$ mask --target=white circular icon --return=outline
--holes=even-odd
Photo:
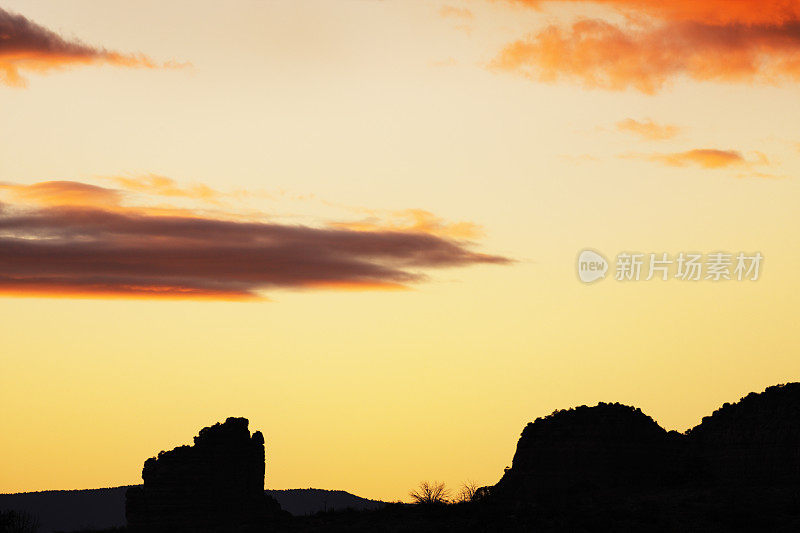
[[[592,250],[582,250],[578,257],[577,264],[577,270],[579,279],[585,283],[591,283],[600,279],[604,278],[608,270],[608,262],[602,255]]]

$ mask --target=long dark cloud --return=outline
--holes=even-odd
[[[102,63],[127,67],[156,68],[160,66],[147,56],[140,54],[125,54],[88,45],[79,41],[65,39],[56,33],[18,14],[12,13],[0,8],[0,83],[12,86],[25,86],[27,82],[20,71],[44,72],[73,66]],[[181,66],[174,63],[168,63],[162,66],[172,67]]]
[[[0,205],[0,293],[31,295],[91,295],[156,297],[259,298],[263,290],[274,288],[398,288],[425,280],[427,269],[465,266],[484,263],[503,264],[511,262],[506,258],[473,251],[468,243],[426,233],[389,231],[360,231],[291,225],[220,220],[188,216],[159,216],[114,212],[91,207],[57,207],[32,210]]]

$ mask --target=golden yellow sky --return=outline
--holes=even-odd
[[[796,380],[800,369],[798,209],[800,150],[797,62],[800,42],[782,39],[787,24],[800,16],[776,0],[753,17],[740,1],[703,3],[705,11],[641,0],[596,2],[456,1],[76,2],[4,1],[0,7],[92,50],[52,57],[0,50],[0,71],[16,64],[26,87],[0,82],[0,203],[50,218],[50,209],[79,206],[141,221],[174,214],[219,222],[244,240],[239,224],[305,225],[315,246],[342,246],[330,227],[389,246],[387,233],[406,233],[415,250],[428,250],[418,263],[389,261],[361,247],[349,257],[358,265],[399,269],[360,277],[337,262],[333,279],[246,280],[264,300],[94,297],[15,285],[0,300],[0,492],[101,487],[138,483],[144,459],[191,440],[200,428],[232,416],[246,416],[267,440],[267,488],[338,488],[369,498],[401,499],[422,479],[494,484],[510,461],[523,424],[558,408],[612,400],[638,406],[667,429],[686,430],[723,403],[773,384]],[[754,282],[578,282],[574,261],[587,246],[613,258],[618,252],[759,251],[765,256],[761,278]],[[21,260],[9,246],[6,212],[1,212],[0,276],[24,276],[40,267],[8,273]],[[738,21],[752,29],[752,46],[726,47],[725,30]],[[296,270],[316,257],[314,246],[290,257]],[[628,28],[630,11],[649,18],[646,26]],[[514,261],[506,264],[460,255],[463,251]],[[202,248],[211,250],[223,240],[202,234]],[[67,264],[45,255],[40,264],[54,269]],[[448,269],[431,259],[445,247]],[[582,46],[590,36],[597,44],[589,54]]]

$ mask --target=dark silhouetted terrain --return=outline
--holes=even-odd
[[[0,509],[13,509],[27,512],[39,519],[41,533],[49,533],[57,530],[68,531],[83,529],[101,529],[125,525],[125,493],[129,487],[123,487],[79,490],[62,490],[0,495]]]
[[[800,383],[793,383],[782,386],[771,387],[761,394],[751,393],[734,404],[725,404],[710,416],[703,418],[702,423],[686,433],[698,463],[705,469],[702,473],[709,482],[724,484],[783,485],[797,485],[800,478]]]
[[[638,409],[618,404],[601,403],[594,407],[583,406],[573,409],[558,411],[527,425],[523,431],[510,468],[492,491],[499,496],[517,499],[531,499],[556,492],[604,489],[648,487],[665,483],[678,477],[683,456],[681,435],[668,433],[653,420]]]
[[[359,511],[373,509],[378,509],[386,505],[386,502],[362,498],[344,491],[336,490],[327,490],[310,488],[306,489],[269,490],[265,491],[277,500],[283,510],[295,516],[301,516],[314,514],[320,512],[354,510]]]
[[[230,417],[223,423],[201,429],[192,446],[181,446],[145,461],[142,476],[144,485],[129,488],[126,494],[126,517],[131,531],[162,532],[191,532],[218,531],[225,527],[235,530],[250,531],[275,520],[282,511],[275,500],[264,493],[265,467],[264,437],[259,430],[250,435],[247,419]]]
[[[112,488],[77,490],[48,491],[12,494],[0,494],[0,509],[14,509],[26,512],[35,517],[39,517],[40,533],[50,533],[54,531],[72,531],[84,529],[100,530],[125,526],[125,493],[131,485]],[[362,498],[344,491],[308,488],[310,489],[268,490],[264,492],[278,501],[282,509],[296,516],[311,515],[319,512],[333,511],[377,509],[387,504],[384,502]]]
[[[270,493],[295,515],[321,511],[309,516],[294,516],[274,510],[261,515],[251,513],[259,481],[263,484],[263,440],[249,434],[245,421],[234,419],[236,439],[245,451],[241,457],[226,446],[212,446],[213,452],[203,452],[205,460],[229,466],[224,471],[212,466],[199,466],[183,447],[147,461],[144,473],[145,487],[132,487],[129,493],[129,517],[141,512],[139,494],[148,492],[148,480],[157,479],[152,493],[156,515],[181,520],[170,530],[314,532],[565,531],[699,531],[705,532],[800,531],[800,382],[775,386],[723,406],[686,433],[668,432],[638,409],[613,402],[561,410],[528,424],[523,430],[511,466],[496,485],[480,488],[472,501],[449,504],[384,504],[357,499],[358,506],[347,503],[356,497],[336,491],[274,491]],[[38,515],[44,525],[57,516],[71,527],[117,525],[124,487],[94,491],[53,492],[0,496],[0,508],[18,508]],[[197,512],[195,497],[206,504],[229,499],[231,494],[242,495],[251,503],[236,502],[223,524],[221,517]],[[170,466],[153,470],[153,462],[168,458]],[[187,479],[202,486],[189,492]],[[208,489],[213,486],[222,488],[222,495]],[[89,505],[90,494],[98,498]],[[58,503],[43,504],[49,498]]]

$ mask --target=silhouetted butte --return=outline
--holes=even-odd
[[[130,488],[126,495],[126,515],[130,530],[138,532],[200,532],[261,531],[282,512],[275,500],[264,494],[265,459],[264,438],[259,430],[250,435],[247,418],[228,418],[225,423],[203,428],[194,439],[194,446],[181,446],[167,452],[161,451],[156,458],[146,459],[142,474],[144,485]]]

